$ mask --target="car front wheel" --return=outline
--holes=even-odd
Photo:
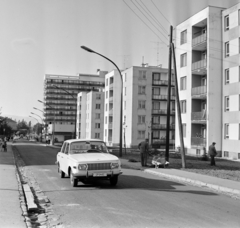
[[[70,171],[70,176],[69,174],[70,178],[70,182],[73,187],[76,187],[78,183],[78,180],[75,178],[74,177],[71,170]]]
[[[110,178],[110,182],[111,186],[116,186],[118,181],[118,176],[114,176]]]

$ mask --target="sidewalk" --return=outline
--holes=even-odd
[[[141,167],[141,166],[140,162],[130,162],[126,159],[120,158],[122,164],[122,168],[132,168],[142,170],[145,172],[149,173],[170,179],[176,181],[193,185],[200,187],[206,187],[215,191],[236,196],[240,199],[240,182],[224,179],[211,176],[205,175],[200,174],[186,171],[177,169],[165,168],[161,168],[157,169],[148,167]]]
[[[13,155],[11,147],[11,143],[8,143],[7,152],[0,152],[0,227],[7,228],[26,228],[26,224],[22,215],[22,211],[20,207],[19,193],[18,186],[18,182],[16,174],[16,169]]]

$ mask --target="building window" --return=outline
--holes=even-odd
[[[225,15],[224,21],[224,25],[225,31],[229,30],[229,15],[227,15],[226,17]]]
[[[158,87],[154,87],[153,90],[153,95],[160,95],[160,88]]]
[[[127,80],[127,73],[125,73],[125,83]]]
[[[124,87],[124,94],[126,97],[127,93],[127,87]]]
[[[105,108],[107,109],[104,111],[107,111],[108,106],[107,103]]]
[[[101,104],[96,104],[96,109],[101,109]]]
[[[225,84],[229,84],[229,69],[225,69]]]
[[[108,97],[108,91],[106,91],[106,100]]]
[[[180,58],[180,67],[185,67],[187,64],[187,53],[185,53],[181,55]]]
[[[100,129],[100,123],[95,123],[95,127],[96,129]]]
[[[225,57],[229,57],[229,42],[226,42],[225,45]]]
[[[101,99],[101,94],[96,94],[96,99],[99,100]]]
[[[153,139],[159,139],[160,136],[159,131],[153,131]]]
[[[156,81],[160,81],[161,77],[161,74],[159,73],[153,73],[153,80]]]
[[[225,127],[224,132],[225,130],[224,135],[225,137],[223,138],[228,139],[229,137],[229,124],[225,124]]]
[[[145,115],[139,115],[138,118],[138,124],[144,124],[145,122]]]
[[[141,80],[145,80],[146,78],[146,71],[139,71],[139,79]]]
[[[154,116],[153,119],[153,124],[159,124],[160,122],[160,117],[158,116]]]
[[[228,151],[224,151],[224,157],[229,157],[229,152]]]
[[[225,112],[228,111],[229,111],[229,97],[227,96],[225,96]]]
[[[144,86],[138,86],[138,94],[145,94],[145,91],[146,87]]]
[[[138,101],[138,109],[145,109],[145,105],[146,101],[142,100],[139,100],[141,101]]]
[[[188,77],[184,76],[186,77],[181,77],[180,80],[180,90],[186,90],[186,78]]]
[[[238,23],[240,26],[240,10],[238,10]]]
[[[145,131],[138,131],[138,139],[144,139],[145,137]]]
[[[105,116],[105,124],[107,124],[107,116]]]
[[[100,133],[95,133],[95,139],[100,139]]]
[[[186,100],[182,100],[180,101],[181,113],[186,113],[187,110],[185,109],[187,109],[186,104]]]
[[[124,101],[124,110],[126,110],[126,101]]]
[[[108,86],[108,77],[106,80],[106,86]]]
[[[186,138],[186,124],[182,124],[183,132],[183,137]]]
[[[187,43],[187,30],[183,30],[185,31],[181,32],[181,45],[185,43]]]
[[[95,117],[96,119],[100,119],[100,113],[95,113]]]

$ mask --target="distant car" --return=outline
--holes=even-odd
[[[122,174],[121,169],[121,163],[119,159],[115,156],[110,154],[104,142],[100,140],[94,139],[74,139],[70,140],[66,140],[63,144],[59,153],[58,151],[56,164],[58,165],[58,171],[61,178],[64,178],[67,174],[70,178],[71,186],[76,187],[79,181],[85,182],[85,181],[93,179],[108,179],[111,185],[113,186],[117,185],[119,175]]]

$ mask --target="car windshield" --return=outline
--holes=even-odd
[[[108,153],[108,150],[104,142],[94,141],[82,141],[78,142],[75,142],[71,143],[70,150],[70,154],[83,153]]]

